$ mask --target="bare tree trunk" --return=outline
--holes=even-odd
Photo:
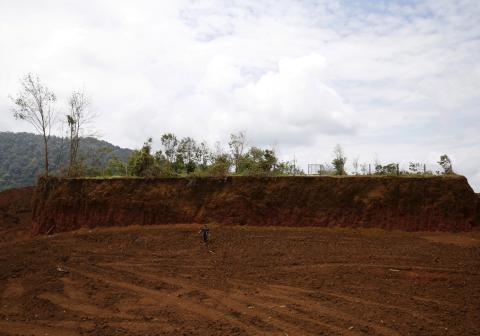
[[[73,170],[74,161],[73,148],[73,133],[72,126],[70,126],[70,148],[69,155],[70,153],[68,172],[67,174],[69,177],[72,176]]]
[[[44,144],[45,162],[45,176],[48,177],[49,173],[49,169],[48,152],[48,140],[45,134],[43,136],[44,140]]]
[[[32,74],[28,74],[20,81],[22,88],[16,98],[12,98],[16,107],[13,110],[15,118],[29,122],[43,137],[44,143],[45,165],[45,176],[48,176],[49,172],[48,147],[48,142],[52,125],[55,121],[55,115],[54,106],[56,99],[56,95],[45,86],[42,85],[38,76],[34,77]]]
[[[96,116],[89,111],[87,109],[89,103],[88,99],[82,91],[74,91],[68,101],[68,103],[70,109],[69,114],[66,114],[70,132],[70,156],[68,173],[69,177],[73,174],[78,174],[77,158],[80,140],[80,133],[83,129],[85,125],[92,121],[92,119]]]

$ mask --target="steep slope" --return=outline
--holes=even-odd
[[[23,188],[11,189],[3,191],[0,191],[0,242],[10,241],[10,240],[26,236],[30,234],[32,199],[35,188],[33,187],[27,187]]]
[[[75,230],[81,227],[141,225],[172,223],[209,223],[250,225],[376,227],[391,229],[418,230],[467,230],[474,227],[477,213],[477,197],[463,176],[447,177],[416,178],[380,177],[235,177],[221,178],[107,179],[41,179],[36,191],[33,215],[33,234]]]

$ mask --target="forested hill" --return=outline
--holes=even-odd
[[[16,187],[34,185],[37,177],[44,168],[43,149],[43,141],[40,135],[24,133],[0,132],[0,190]],[[102,169],[112,157],[116,157],[122,161],[127,162],[132,150],[118,147],[104,141],[89,137],[90,138],[82,138],[80,142],[80,157],[84,159],[86,165],[99,169]],[[69,144],[68,140],[52,136],[49,143],[49,149],[50,171],[53,173],[58,172],[65,167],[68,161],[68,152]]]

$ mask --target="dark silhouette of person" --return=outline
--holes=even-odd
[[[206,224],[205,224],[203,228],[199,229],[201,230],[198,232],[202,234],[204,243],[207,244],[208,242],[209,229]]]

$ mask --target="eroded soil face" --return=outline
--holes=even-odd
[[[476,232],[457,235],[452,239],[451,234],[431,234],[390,232],[379,230],[300,228],[211,227],[211,244],[207,247],[203,245],[196,225],[161,226],[97,229],[2,243],[0,258],[0,335],[325,335],[480,335],[480,235]]]
[[[32,234],[46,234],[73,231],[83,227],[95,228],[101,227],[187,223],[213,223],[229,225],[304,227],[333,227],[399,229],[409,231],[468,231],[480,225],[478,199],[464,176],[440,176],[424,178],[412,177],[381,177],[359,176],[334,177],[322,176],[291,176],[277,177],[231,176],[223,178],[167,178],[145,179],[120,178],[110,179],[62,179],[56,178],[40,179],[33,199]]]

